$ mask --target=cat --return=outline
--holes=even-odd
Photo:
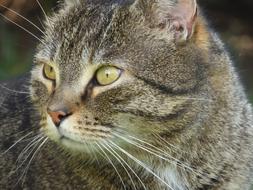
[[[1,83],[0,116],[0,189],[39,189],[134,190],[250,190],[252,171],[253,120],[252,109],[229,56],[217,34],[209,26],[195,0],[67,0],[62,2],[60,10],[45,20],[46,30],[36,53],[32,72],[19,79]]]

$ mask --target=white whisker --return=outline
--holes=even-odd
[[[11,146],[5,151],[0,155],[3,155],[5,154],[14,147],[20,142],[34,132],[31,132],[22,137]]]
[[[32,36],[40,42],[45,45],[45,43],[38,37],[34,34],[24,27],[16,23],[7,17],[5,16],[1,13],[0,12],[0,16],[1,16],[7,20],[20,28]]]
[[[40,28],[35,24],[28,19],[17,12],[5,6],[0,4],[0,6],[10,11],[18,16],[26,21],[37,29],[43,34],[44,34],[44,33],[41,28]]]
[[[18,91],[11,89],[10,89],[7,87],[1,84],[0,83],[0,87],[4,89],[9,91],[10,92],[21,94],[29,94],[27,95],[31,94],[28,92]],[[0,12],[0,14],[1,14],[1,13]]]
[[[115,135],[131,144],[142,149],[143,150],[149,152],[149,153],[158,157],[161,158],[161,159],[173,164],[178,163],[179,163],[179,166],[189,170],[190,171],[199,176],[203,178],[204,178],[204,175],[194,170],[194,169],[187,165],[183,163],[179,160],[173,157],[169,154],[149,143],[139,139],[132,136],[128,136],[131,138],[148,145],[157,150],[157,151],[151,149],[147,147],[145,147],[141,144],[137,143],[133,143],[135,142],[129,140],[126,138],[116,134]],[[173,160],[168,160],[170,159],[163,157],[165,156],[160,155],[161,153],[166,156]]]
[[[161,155],[160,156],[160,152],[158,152],[149,148],[149,147],[142,146],[142,145],[129,140],[127,140],[129,141],[125,140],[129,143],[151,154],[165,161],[169,162],[169,164],[172,164],[177,165],[182,168],[185,168],[181,166],[181,162],[179,162],[179,164],[174,160],[170,160]],[[174,158],[170,156],[170,158],[174,159]]]
[[[35,151],[36,146],[43,138],[42,136],[41,139],[35,141],[37,142],[34,143],[30,146],[29,147],[30,147],[34,146],[23,161],[21,162],[23,163],[18,164],[19,160],[18,162],[19,157],[16,162],[17,164],[17,166],[14,172],[12,173],[16,173],[19,169],[19,167],[20,169],[32,153],[33,151],[34,149]],[[16,186],[22,178],[22,175],[14,186],[15,188]],[[27,149],[29,150],[31,148]]]
[[[35,136],[33,140],[27,144],[25,148],[22,150],[17,159],[16,163],[20,163],[19,162],[27,151],[33,146],[37,143],[39,143],[37,142],[43,138],[44,137],[40,134],[36,136]]]
[[[126,190],[126,187],[122,178],[117,169],[109,157],[106,153],[101,147],[98,143],[95,143],[102,152],[106,157],[110,163],[113,167],[119,177],[122,184],[125,190]]]
[[[110,151],[113,156],[114,154],[114,157],[121,163],[120,161],[120,160],[125,164],[132,172],[137,178],[140,182],[144,189],[146,190],[146,187],[140,178],[136,173],[130,166],[117,152],[107,143],[104,144],[108,146],[107,147],[112,151]],[[127,168],[126,170],[123,164],[122,165],[128,174],[129,175],[130,175],[129,177],[134,186],[135,190],[136,188],[131,176],[127,170]],[[119,161],[118,159],[120,159]]]
[[[46,27],[42,20],[39,18],[38,19],[38,20],[40,24],[44,30],[46,29]],[[44,36],[45,34],[45,33],[44,31]]]
[[[165,152],[161,149],[149,143],[137,138],[130,135],[127,136],[129,137],[140,142],[150,146],[151,147],[157,150],[157,151],[166,155],[175,161],[181,163],[181,161],[173,157],[167,153]],[[122,138],[130,143],[130,141],[126,138],[116,134],[118,137]],[[190,166],[184,165],[185,167],[189,167]],[[141,144],[137,143],[137,145],[141,145],[142,146]]]
[[[44,15],[46,20],[47,20],[47,21],[50,26],[50,22],[48,17],[43,7],[39,1],[40,0],[36,0],[37,3],[42,11]]]
[[[169,146],[170,147],[165,147],[169,149],[169,150],[173,149],[172,150],[177,152],[178,151],[188,154],[189,154],[189,152],[183,151],[179,148],[170,143],[163,138],[159,135],[155,135],[153,136],[157,137]],[[174,149],[176,150],[173,150]]]
[[[142,162],[132,155],[126,151],[122,148],[118,146],[118,145],[111,141],[109,142],[116,148],[125,154],[131,159],[141,166],[145,169],[151,174],[164,184],[169,188],[172,190],[175,190],[172,187],[159,176],[155,173],[147,166]]]
[[[29,162],[24,171],[24,176],[25,174],[24,179],[25,179],[27,173],[30,165],[31,165],[32,160],[34,159],[36,155],[42,147],[46,142],[48,139],[48,137],[45,137],[42,143],[41,143],[33,154]],[[22,179],[22,176],[21,177]]]
[[[89,152],[90,152],[92,156],[94,156],[95,159],[98,164],[99,164],[99,161],[97,157],[96,152],[95,153],[96,149],[93,145],[93,147],[89,147],[89,144],[86,143],[87,148]],[[95,152],[94,150],[92,149],[95,149]]]
[[[43,142],[38,146],[36,150],[33,154],[26,167],[24,170],[24,171],[20,177],[20,178],[17,183],[19,183],[19,182],[23,177],[23,182],[24,182],[26,175],[28,171],[29,167],[31,164],[31,163],[35,156],[41,148],[46,142],[48,139],[48,137],[42,137],[36,145],[43,140]],[[33,151],[32,149],[31,153]],[[35,147],[36,149],[36,146]]]
[[[132,178],[132,177],[126,168],[118,157],[116,156],[115,155],[109,148],[110,145],[105,146],[107,145],[105,144],[101,144],[101,146],[102,146],[116,159],[124,169],[125,170],[127,174],[130,179],[130,180],[133,185],[135,190],[137,190]]]
[[[30,144],[29,148],[27,148],[27,150],[22,153],[22,156],[19,155],[19,157],[16,162],[17,164],[16,171],[18,171],[28,159],[32,153],[33,151],[34,150],[35,150],[37,145],[42,141],[44,137],[40,137],[42,138],[36,140],[34,143]],[[25,157],[25,155],[29,150],[29,152]],[[22,157],[23,159],[21,162]]]

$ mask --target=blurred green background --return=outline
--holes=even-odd
[[[234,1],[228,0],[199,0],[199,3],[210,24],[215,30],[219,32],[221,37],[227,46],[233,60],[234,60],[241,79],[246,89],[251,100],[253,101],[253,20],[253,0],[247,0]],[[33,37],[29,34],[2,17],[0,17],[0,80],[7,79],[17,76],[29,71],[30,69],[38,40]],[[35,0],[27,0],[29,3],[29,9],[27,8],[28,3],[20,5],[18,9],[13,8],[33,22],[37,25],[41,27],[41,21],[44,17],[40,8]],[[6,10],[0,7],[0,12],[8,16],[13,19],[13,21],[26,28],[40,38],[41,33],[33,27],[23,20],[10,14],[10,11],[6,14]],[[45,1],[40,1],[46,12],[52,12],[57,6],[56,0],[43,0]],[[18,2],[20,0],[8,0],[13,3],[14,1]],[[5,1],[0,0],[0,4]]]

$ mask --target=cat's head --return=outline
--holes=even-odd
[[[133,149],[134,145],[130,143],[141,139],[153,143],[159,140],[158,136],[172,137],[181,133],[196,119],[199,112],[195,105],[199,103],[194,97],[198,97],[202,79],[200,72],[201,66],[206,54],[208,37],[199,17],[195,0],[135,0],[122,1],[112,0],[101,1],[91,0],[81,0],[77,1],[68,1],[62,5],[62,9],[47,21],[46,34],[35,58],[36,62],[32,72],[32,78],[31,93],[34,103],[42,115],[41,130],[53,140],[74,150],[85,152],[91,147],[111,145]]]

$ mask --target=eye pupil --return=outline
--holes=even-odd
[[[106,77],[109,78],[110,73],[107,69],[106,72]]]

